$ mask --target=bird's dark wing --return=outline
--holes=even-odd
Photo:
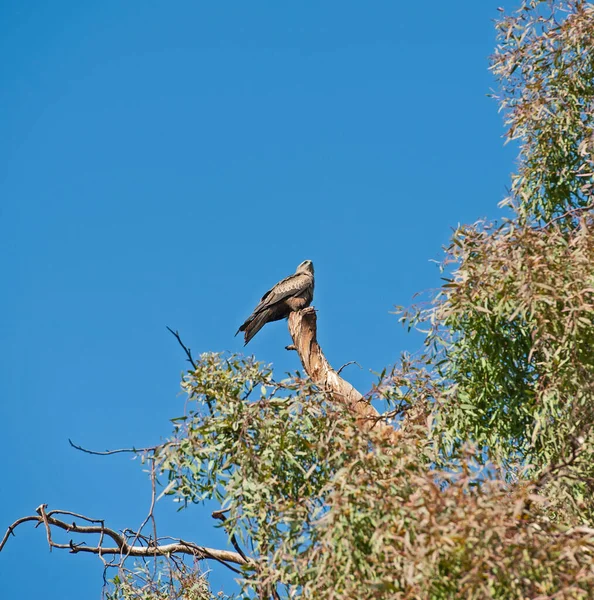
[[[311,277],[303,273],[298,273],[290,276],[280,281],[264,295],[252,313],[254,315],[266,309],[290,296],[296,296],[303,292],[311,283]]]

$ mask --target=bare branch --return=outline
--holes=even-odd
[[[71,511],[66,511],[57,509],[50,511],[50,517],[59,514],[64,515],[71,516],[75,518],[84,520],[90,523],[96,523],[103,524],[105,520],[99,519],[93,519],[80,514],[79,513],[75,513]]]
[[[190,348],[185,345],[181,339],[180,335],[177,331],[173,331],[170,327],[166,326],[170,332],[177,340],[179,344],[183,349],[187,356],[187,360],[192,366],[195,370],[199,369],[197,364],[194,360]],[[213,415],[213,405],[211,400],[207,396],[206,400],[207,406],[211,415]]]
[[[69,438],[68,440],[70,445],[74,448],[82,452],[93,455],[97,455],[104,456],[116,454],[121,453],[131,453],[136,454],[146,452],[153,452],[161,446],[157,446],[142,448],[134,448],[136,447],[111,450],[102,451],[98,451],[90,450],[76,444]]]
[[[348,362],[344,364],[338,369],[337,374],[340,374],[344,368],[345,368],[350,365],[355,364],[361,369],[361,367],[359,363],[353,360],[354,361],[348,361]]]
[[[156,501],[156,474],[154,461],[151,461],[151,500],[148,513],[146,517],[135,534],[132,544],[133,547],[142,535],[142,531],[148,522],[151,521],[153,526],[153,533],[155,544],[157,539],[156,521],[154,517],[154,509]]]
[[[235,572],[240,572],[228,563],[244,566],[254,566],[253,561],[237,552],[216,549],[203,546],[180,539],[170,543],[160,543],[159,539],[154,540],[154,544],[142,545],[128,542],[125,535],[105,526],[103,522],[70,512],[58,510],[46,512],[47,505],[43,504],[37,509],[38,516],[29,516],[19,519],[10,525],[0,544],[0,552],[3,549],[10,535],[14,535],[15,528],[26,522],[34,522],[45,525],[49,548],[67,549],[72,553],[89,553],[102,556],[107,555],[119,556],[121,560],[130,557],[138,557],[151,558],[158,556],[170,557],[172,555],[189,555],[198,560],[211,559],[220,562]],[[52,539],[51,532],[52,526],[71,533],[86,535],[96,534],[101,536],[99,544],[93,546],[87,545],[83,542],[76,543],[72,540],[65,544],[56,542]],[[75,515],[92,525],[79,525],[74,521],[69,523],[55,517],[56,514]],[[104,537],[110,538],[115,546],[103,546]],[[140,532],[134,534],[136,541],[140,536]]]
[[[187,360],[192,366],[196,371],[197,365],[194,360],[192,356],[190,348],[185,345],[181,339],[180,335],[177,331],[173,331],[170,327],[166,326],[169,331],[177,340],[179,344],[183,349],[187,356]]]
[[[14,529],[23,523],[30,521],[34,521],[39,523],[39,516],[28,516],[17,520],[13,524],[9,526],[0,544],[0,553],[11,535],[15,536]]]

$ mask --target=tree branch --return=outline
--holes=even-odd
[[[367,399],[348,382],[340,377],[339,373],[334,370],[324,355],[317,341],[317,320],[316,311],[312,306],[300,311],[290,312],[288,320],[288,327],[294,344],[286,349],[293,349],[297,351],[304,369],[314,383],[321,389],[330,393],[337,402],[344,404],[358,415],[357,422],[364,431],[377,427],[391,437],[396,433],[392,427],[382,422],[382,416],[370,403]]]
[[[253,561],[236,552],[209,548],[179,539],[171,543],[159,543],[159,540],[152,540],[146,547],[135,543],[141,535],[134,532],[130,533],[136,541],[130,544],[126,536],[104,525],[103,521],[93,519],[65,511],[57,510],[46,512],[46,505],[42,504],[37,510],[38,516],[28,516],[17,520],[9,526],[0,544],[0,553],[16,528],[22,524],[29,521],[45,525],[48,544],[50,548],[66,549],[73,553],[85,552],[100,555],[114,555],[124,559],[130,556],[137,557],[154,558],[155,556],[190,555],[198,560],[213,559],[223,564],[234,571],[240,572],[235,568],[228,563],[232,563],[242,566],[253,566]],[[51,534],[51,527],[58,528],[68,532],[84,535],[100,534],[100,543],[94,546],[89,546],[84,542],[76,543],[72,540],[66,544],[58,543],[53,540]],[[75,516],[90,524],[86,525],[80,525],[73,521],[69,523],[54,516],[58,514],[65,514]],[[110,538],[116,546],[103,546],[104,537]]]
[[[68,440],[70,445],[74,448],[82,452],[93,455],[105,456],[112,455],[120,453],[130,453],[137,454],[145,452],[153,452],[162,447],[160,446],[155,446],[143,448],[134,448],[136,447],[110,450],[102,451],[96,451],[85,448],[76,444],[69,438]]]

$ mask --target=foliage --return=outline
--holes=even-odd
[[[105,596],[106,600],[116,600],[124,598],[128,600],[213,600],[217,599],[225,600],[221,592],[215,596],[211,592],[207,580],[196,568],[190,569],[182,562],[177,562],[174,569],[172,565],[163,564],[163,561],[157,561],[151,569],[145,564],[138,564],[132,571],[121,565],[117,574],[111,580],[111,589],[106,592]]]
[[[512,195],[508,201],[518,209],[519,216],[527,220],[538,219],[548,220],[569,210],[590,205],[593,190],[594,150],[594,27],[594,6],[582,0],[547,2],[540,0],[526,0],[517,14],[502,18],[497,24],[499,43],[492,66],[501,88],[499,101],[506,118],[508,140],[521,140],[521,151],[518,172],[512,179]]]
[[[528,518],[523,509],[531,489],[526,485],[508,486],[497,478],[497,469],[481,467],[468,449],[445,469],[432,468],[432,442],[425,418],[405,425],[396,440],[375,429],[363,435],[350,409],[330,401],[297,375],[283,382],[274,382],[269,368],[250,359],[205,353],[200,359],[197,369],[185,376],[184,385],[192,404],[186,419],[177,427],[177,444],[170,444],[161,464],[175,484],[169,491],[185,504],[218,497],[230,511],[225,530],[241,538],[257,561],[253,568],[244,570],[244,590],[269,590],[280,584],[288,597],[321,598],[455,598],[524,598],[567,590],[567,597],[585,598],[594,592],[594,574],[591,563],[592,540],[584,530],[561,528],[546,519]],[[414,384],[404,373],[392,372],[392,380]],[[577,585],[576,574],[584,575]]]
[[[337,402],[297,373],[277,382],[270,367],[244,357],[205,353],[182,381],[189,400],[185,416],[175,420],[174,439],[156,454],[159,471],[170,480],[166,490],[184,507],[213,498],[229,511],[220,526],[252,559],[240,573],[244,596],[325,599],[594,598],[593,519],[594,461],[594,246],[592,204],[594,134],[594,5],[578,0],[551,2],[529,0],[513,16],[503,16],[498,23],[499,44],[491,66],[500,84],[499,100],[508,128],[507,139],[520,141],[520,158],[507,203],[513,214],[501,224],[479,223],[456,230],[444,262],[445,282],[428,306],[414,306],[401,317],[406,324],[427,330],[426,347],[418,359],[408,357],[383,376],[368,398],[384,398],[393,408],[382,418],[396,424],[393,436],[379,429],[362,430],[350,409]],[[118,598],[143,598],[123,589],[119,582]]]
[[[457,230],[447,251],[446,266],[454,265],[432,308],[409,313],[413,323],[430,322],[427,345],[442,377],[442,393],[435,410],[436,433],[445,457],[469,439],[480,445],[483,454],[508,466],[508,478],[518,478],[514,463],[531,466],[522,475],[536,477],[553,466],[568,463],[550,486],[549,494],[557,500],[554,514],[576,522],[590,522],[593,508],[592,493],[594,352],[594,246],[592,210],[593,112],[594,6],[578,2],[557,3],[545,11],[541,2],[527,3],[517,16],[505,18],[498,25],[502,43],[494,59],[494,71],[500,78],[504,92],[502,103],[510,127],[509,138],[521,137],[521,160],[509,203],[515,207],[514,217],[499,225],[481,223]]]
[[[457,232],[448,255],[459,266],[430,313],[436,325],[428,339],[434,346],[436,355],[443,355],[442,373],[450,388],[443,394],[437,417],[447,450],[469,437],[484,445],[492,456],[512,461],[521,458],[538,468],[567,457],[565,453],[588,440],[593,419],[591,390],[594,382],[594,240],[592,219],[583,217],[570,232],[555,224],[540,228],[518,226],[512,221],[499,228],[466,228]],[[591,462],[584,454],[581,462]]]

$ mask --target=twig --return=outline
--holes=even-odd
[[[49,516],[53,516],[58,514],[63,515],[72,516],[72,517],[84,520],[90,523],[96,523],[104,525],[104,520],[100,519],[93,519],[85,516],[78,513],[75,513],[71,511],[66,511],[57,509],[50,511]]]
[[[343,365],[338,369],[337,374],[340,374],[344,368],[352,364],[356,364],[361,369],[362,369],[361,365],[357,362],[353,360],[354,361],[349,361]]]
[[[152,520],[155,543],[157,539],[156,524],[154,517],[154,510],[156,499],[156,477],[154,461],[151,461],[151,500],[148,513],[146,517],[135,534],[131,547],[133,547],[141,536],[143,528],[145,527],[149,520]]]
[[[231,534],[231,542],[236,551],[241,555],[244,560],[248,561],[247,557],[241,548],[236,538],[235,534]],[[214,519],[220,520],[224,523],[227,520],[224,513],[229,511],[228,510],[223,510],[213,511],[211,515]]]
[[[70,445],[74,448],[87,454],[104,456],[116,454],[121,453],[132,453],[136,454],[144,452],[153,452],[161,446],[156,446],[144,448],[134,448],[136,447],[111,450],[102,451],[98,451],[90,450],[76,444],[69,438],[68,440]]]
[[[185,345],[181,339],[180,335],[177,331],[173,331],[170,327],[166,326],[169,331],[177,340],[179,344],[183,349],[187,356],[187,360],[192,366],[195,370],[198,368],[192,356],[190,348]]]
[[[177,340],[179,344],[183,349],[187,356],[187,360],[192,366],[196,371],[198,368],[197,364],[193,359],[190,348],[185,345],[181,339],[180,335],[177,331],[173,331],[170,327],[166,326],[170,332]],[[207,395],[206,399],[206,403],[210,413],[212,415],[214,414],[212,402]]]

